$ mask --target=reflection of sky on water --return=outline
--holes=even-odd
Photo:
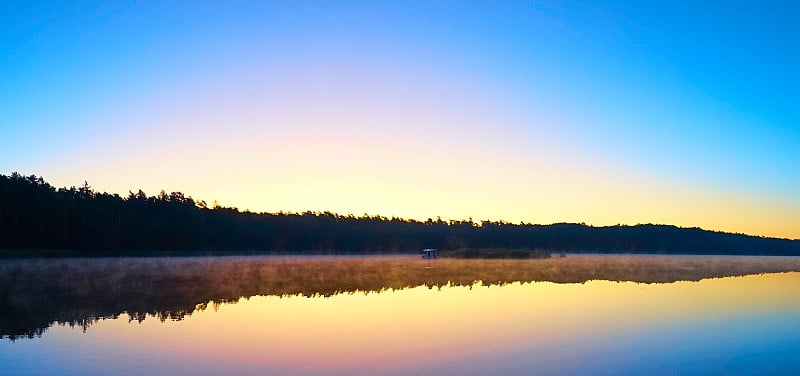
[[[128,323],[127,319],[101,321],[83,332],[59,325],[39,339],[0,343],[0,361],[11,374],[161,374],[166,373],[221,374],[394,374],[631,374],[786,373],[800,364],[795,355],[800,348],[800,273],[783,273],[664,284],[596,281],[579,284],[530,283],[501,286],[445,287],[440,290],[423,287],[378,293],[338,295],[326,298],[260,296],[195,313],[183,321]]]

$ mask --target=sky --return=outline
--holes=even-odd
[[[34,3],[3,1],[0,12],[0,174],[36,174],[56,186],[80,186],[86,181],[97,190],[117,193],[179,191],[206,201],[256,211],[327,211],[415,218],[494,220],[543,224],[569,222],[602,225],[653,223],[800,239],[800,63],[800,25],[793,19],[800,6],[791,2],[577,1],[472,2],[462,1],[286,1],[232,2],[62,1]]]

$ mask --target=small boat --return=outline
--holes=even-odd
[[[421,251],[422,255],[421,259],[434,259],[438,258],[438,252],[436,249],[432,249],[428,248],[430,249],[424,249]]]

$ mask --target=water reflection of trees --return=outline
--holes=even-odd
[[[579,283],[596,279],[656,283],[771,272],[800,271],[800,258],[780,257],[728,257],[592,256],[571,256],[542,260],[444,260],[428,261],[405,257],[357,258],[178,258],[22,260],[0,262],[0,335],[11,339],[40,336],[50,325],[59,324],[87,328],[98,320],[127,316],[129,320],[143,321],[148,316],[163,320],[179,320],[212,304],[235,302],[241,298],[262,295],[284,296],[293,295],[325,297],[341,293],[372,292],[421,286],[470,285],[480,280],[484,285],[502,285],[515,282],[548,281],[562,283]]]

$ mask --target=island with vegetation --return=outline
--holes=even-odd
[[[55,188],[40,177],[13,174],[0,176],[0,255],[7,257],[163,255],[254,254],[412,254],[424,248],[436,248],[455,257],[473,257],[475,249],[494,249],[493,255],[528,258],[537,252],[560,252],[764,255],[800,255],[800,240],[771,238],[654,224],[624,225],[598,227],[581,224],[563,223],[546,225],[489,221],[427,219],[423,221],[375,215],[354,216],[327,212],[279,213],[259,213],[216,205],[210,205],[179,192],[166,193],[150,196],[140,190],[124,196],[95,191],[87,183],[80,187]]]
[[[545,259],[551,257],[551,252],[544,250],[530,250],[488,248],[484,249],[465,249],[447,250],[440,252],[439,256],[445,258],[470,259]]]

